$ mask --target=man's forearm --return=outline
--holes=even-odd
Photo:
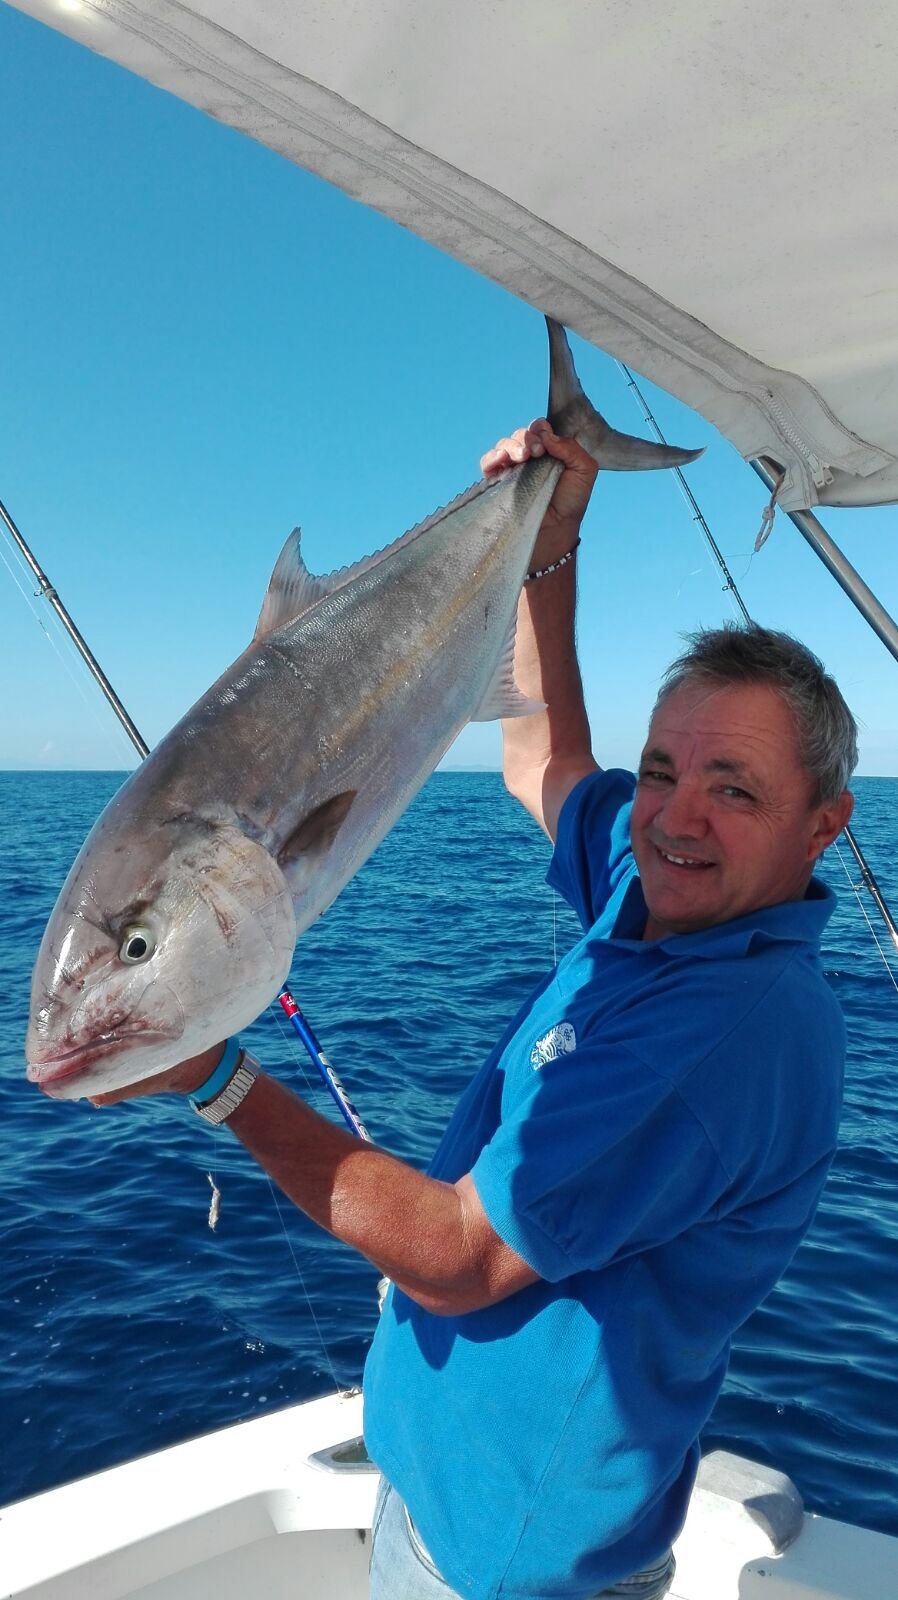
[[[523,718],[503,720],[503,769],[506,785],[554,839],[561,805],[577,781],[595,768],[575,646],[574,621],[576,589],[574,552],[597,472],[596,463],[574,439],[558,438],[544,419],[503,439],[481,459],[482,470],[488,477],[535,456],[549,455],[563,466],[531,556],[531,570],[540,571],[568,557],[561,566],[525,583],[518,607],[514,671],[515,682],[526,696],[544,702],[546,710]]]
[[[435,1313],[462,1312],[484,1302],[486,1286],[478,1253],[468,1248],[463,1201],[455,1187],[431,1178],[327,1121],[275,1080],[262,1073],[227,1125],[293,1203],[321,1226],[361,1252],[414,1299]]]
[[[514,677],[524,695],[545,702],[545,711],[526,717],[503,721],[503,768],[506,785],[554,838],[558,812],[566,794],[585,773],[595,768],[575,642],[576,562],[574,558],[559,569],[525,585],[518,606]],[[579,536],[579,519],[555,524],[538,542],[533,559],[537,565],[548,565],[573,547]]]

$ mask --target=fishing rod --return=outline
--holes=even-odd
[[[890,652],[898,659],[898,627],[814,516],[807,512],[787,512],[788,516],[822,560]],[[724,591],[730,593],[745,623],[750,624],[752,619],[718,545],[689,485],[679,467],[672,467],[673,472],[724,580]],[[870,894],[894,946],[898,951],[898,925],[852,828],[846,824],[844,836],[861,874],[863,885]],[[622,361],[616,364],[638,401],[644,420],[660,443],[667,444],[666,439],[631,371]],[[750,464],[769,490],[775,493],[782,476],[769,461],[751,460]]]
[[[4,504],[0,500],[0,515],[20,553],[38,583],[38,596],[48,601],[113,710],[128,737],[143,760],[149,752],[149,747],[144,740],[67,610],[56,589],[42,569]]]
[[[372,1142],[371,1137],[309,1023],[289,989],[284,989],[277,1000],[319,1072],[328,1090],[338,1107],[347,1126],[361,1141]]]

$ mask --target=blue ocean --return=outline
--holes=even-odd
[[[3,1165],[3,1339],[0,1348],[0,1504],[233,1422],[358,1381],[376,1319],[376,1270],[293,1212],[228,1133],[209,1130],[178,1100],[155,1099],[104,1110],[47,1100],[25,1081],[22,1049],[32,960],[61,882],[90,824],[123,777],[112,773],[4,773],[0,775],[3,931],[0,945]],[[577,935],[573,916],[544,883],[548,846],[492,773],[438,773],[338,901],[299,944],[290,983],[376,1141],[415,1164],[425,1164],[463,1086],[528,990]],[[825,944],[825,968],[847,1016],[850,1046],[842,1142],[814,1227],[783,1280],[737,1336],[728,1381],[707,1430],[705,1444],[724,1446],[789,1471],[811,1509],[898,1534],[898,1413],[893,1402],[898,1333],[898,1079],[895,1068],[898,992],[873,933],[898,967],[870,902],[871,933],[835,850],[821,869],[841,898]],[[856,830],[888,897],[898,907],[898,780],[862,779],[857,784]],[[337,1115],[276,1006],[246,1036],[262,1061],[329,1115]],[[211,1174],[222,1194],[217,1231],[207,1226]]]

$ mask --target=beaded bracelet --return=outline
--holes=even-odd
[[[573,547],[557,560],[543,568],[527,572],[523,581],[527,583],[540,579],[561,568],[571,561],[577,549],[581,543],[579,536]]]

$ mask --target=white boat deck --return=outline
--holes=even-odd
[[[362,1432],[362,1398],[356,1394],[329,1396],[201,1438],[21,1502],[0,1513],[0,1600],[210,1600],[363,1600],[368,1593],[367,1571],[376,1475],[354,1447]],[[706,1461],[677,1550],[678,1569],[671,1600],[898,1600],[898,1540],[804,1513],[790,1480],[719,1452]]]

